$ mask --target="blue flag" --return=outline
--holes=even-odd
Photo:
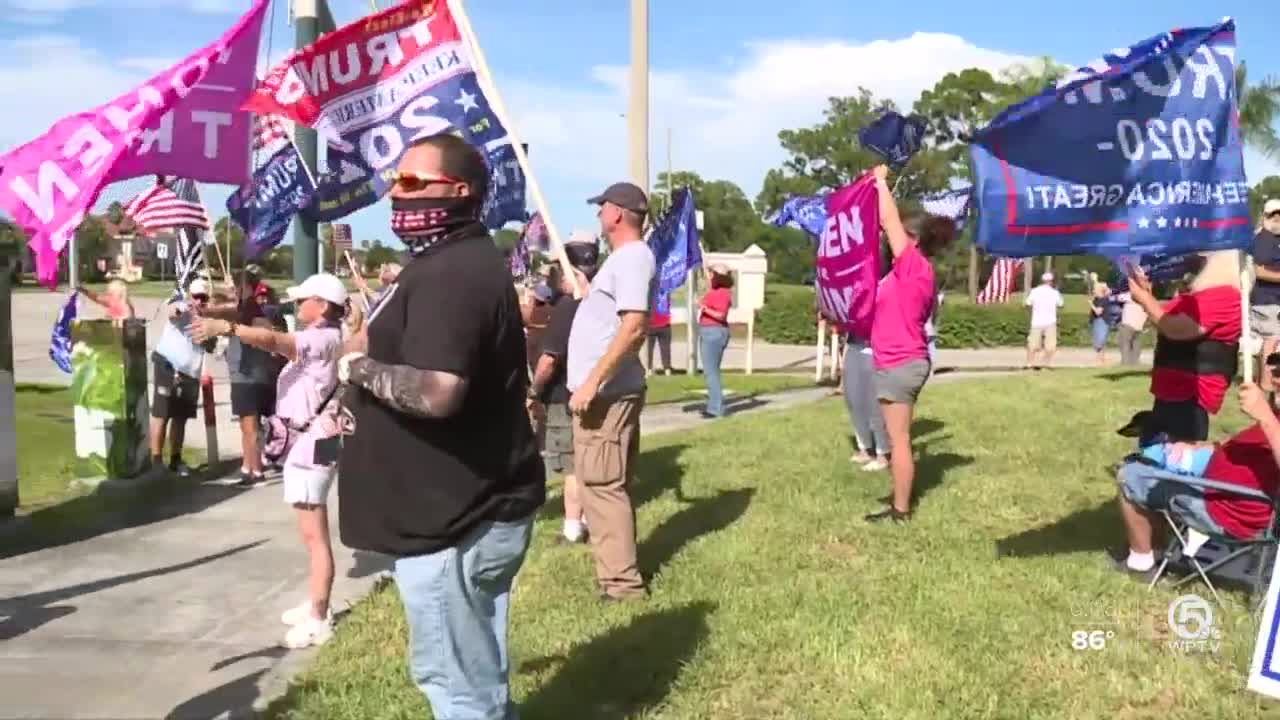
[[[414,139],[453,129],[473,145],[483,149],[491,170],[490,195],[486,200],[485,224],[492,229],[526,218],[523,189],[525,181],[515,161],[515,154],[504,127],[490,106],[477,81],[475,73],[466,66],[462,55],[453,52],[438,78],[428,77],[415,87],[413,96],[404,98],[403,82],[397,76],[378,84],[372,91],[377,97],[392,97],[406,111],[390,113],[373,126],[358,122],[334,139],[329,139],[327,171],[317,178],[318,190],[316,203],[304,211],[305,216],[320,222],[336,220],[375,203],[389,191],[396,178],[396,166],[405,149]]]
[[[55,364],[65,373],[72,373],[71,352],[72,347],[71,338],[71,323],[76,319],[78,293],[73,291],[61,307],[53,327],[49,355]]]
[[[691,268],[701,265],[702,259],[696,220],[696,210],[691,190],[684,188],[676,192],[671,207],[659,221],[650,235],[648,243],[655,257],[657,273],[654,308],[656,313],[670,313],[670,294],[684,283],[686,275]]]
[[[903,167],[921,147],[927,125],[924,119],[916,115],[905,117],[894,111],[886,111],[882,116],[859,131],[858,136],[860,144],[865,148],[882,156],[888,164],[898,168]]]
[[[816,243],[821,236],[827,221],[826,203],[827,197],[825,193],[811,196],[794,196],[785,201],[781,209],[769,220],[774,226],[779,227],[790,225],[798,227],[807,233],[812,241]]]
[[[1229,20],[1214,26],[1172,31],[1117,51],[1064,78],[1058,86],[1008,108],[975,135],[971,151],[976,173],[977,244],[991,255],[1014,257],[1079,254],[1172,256],[1194,251],[1247,248],[1251,243],[1248,203],[1234,88],[1235,25]]]
[[[283,239],[294,214],[311,203],[316,191],[304,168],[296,147],[291,143],[278,151],[254,172],[251,182],[228,197],[226,204],[229,215],[245,232],[245,254],[247,258],[256,258],[278,245]]]
[[[512,142],[502,142],[487,151],[486,157],[490,172],[488,190],[481,215],[483,223],[492,230],[498,229],[513,221],[525,222],[528,216],[526,205],[526,183],[524,174],[519,165]],[[524,148],[527,155],[528,149],[527,143]]]
[[[1118,287],[1123,287],[1127,282],[1128,266],[1135,265],[1141,268],[1146,276],[1153,282],[1164,282],[1180,280],[1195,269],[1198,255],[1194,253],[1173,256],[1156,255],[1134,256],[1119,256],[1111,258],[1115,269],[1113,284]]]

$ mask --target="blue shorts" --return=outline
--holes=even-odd
[[[1118,480],[1121,494],[1132,503],[1146,510],[1154,512],[1164,510],[1190,527],[1207,534],[1221,536],[1227,533],[1208,513],[1202,489],[1175,482],[1178,474],[1142,463],[1131,462],[1123,465],[1118,472]]]

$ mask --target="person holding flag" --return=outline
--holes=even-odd
[[[914,217],[904,225],[887,181],[888,167],[881,164],[873,170],[879,198],[880,221],[893,256],[892,268],[881,282],[877,293],[871,338],[877,393],[890,443],[890,466],[893,478],[893,490],[884,509],[864,516],[868,522],[894,521],[900,523],[910,519],[915,471],[911,442],[911,426],[915,404],[931,372],[925,328],[936,302],[936,282],[930,259],[948,249],[955,235],[955,223],[951,219],[924,214]]]
[[[702,413],[703,418],[718,418],[724,414],[721,378],[721,363],[730,338],[730,329],[728,317],[732,302],[733,275],[728,266],[721,263],[715,263],[704,270],[709,289],[700,301],[698,323],[700,347],[708,396],[706,406]]]

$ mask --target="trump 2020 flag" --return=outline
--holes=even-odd
[[[1230,19],[1213,26],[1171,31],[1117,51],[1064,78],[1058,86],[1008,108],[975,135],[971,151],[976,177],[975,196],[978,212],[977,244],[992,256],[1093,254],[1177,255],[1195,251],[1248,248],[1251,242],[1248,203],[1234,84],[1235,24]]]
[[[826,207],[827,195],[821,194],[810,196],[794,196],[785,201],[782,207],[769,221],[775,226],[780,227],[791,225],[798,227],[807,233],[815,243],[821,235],[827,219],[827,212]]]
[[[254,173],[251,183],[232,193],[225,202],[229,215],[245,232],[245,253],[247,258],[255,258],[278,245],[282,241],[294,214],[309,205],[314,197],[316,189],[304,167],[296,147],[291,143],[284,146],[273,155]]]
[[[683,284],[688,271],[702,263],[701,249],[696,221],[696,209],[691,189],[683,188],[676,192],[671,207],[655,227],[647,242],[654,255],[657,269],[657,286],[655,292],[654,312],[670,313],[670,294]]]
[[[486,150],[486,158],[489,168],[489,184],[481,215],[482,222],[490,229],[496,230],[513,221],[525,221],[528,215],[526,204],[526,179],[518,161],[512,143],[501,139],[495,146]],[[528,153],[528,148],[526,144],[523,149]]]
[[[76,319],[78,293],[73,291],[61,307],[53,327],[49,353],[50,357],[60,370],[66,373],[72,373],[71,352],[72,347],[71,336],[71,323]]]
[[[844,331],[864,340],[869,339],[879,278],[879,216],[878,193],[874,177],[869,173],[833,193],[827,199],[827,220],[817,246],[817,273],[815,282],[820,309]]]
[[[485,152],[491,167],[514,155],[501,152],[503,144],[511,145],[507,132],[479,86],[470,52],[446,1],[402,3],[328,33],[314,43],[289,55],[269,73],[244,107],[254,112],[279,115],[315,129],[328,145],[327,172],[317,178],[318,198],[305,214],[321,222],[333,221],[378,201],[393,185],[399,160],[413,140],[451,130]],[[486,221],[493,228],[501,213],[493,208],[510,209],[510,203],[492,198]]]
[[[921,147],[927,125],[924,119],[915,115],[904,117],[895,111],[886,111],[882,116],[859,131],[858,136],[860,144],[865,148],[883,157],[888,164],[898,168],[903,167]]]

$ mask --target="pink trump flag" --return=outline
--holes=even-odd
[[[248,178],[250,129],[248,115],[237,110],[252,90],[260,32],[269,0],[256,0],[251,9],[218,40],[113,101],[92,110],[59,119],[46,134],[0,156],[0,205],[27,234],[36,256],[38,279],[49,288],[55,286],[58,257],[102,190],[110,182],[148,174],[165,174],[205,181],[239,184]]]
[[[878,194],[874,178],[870,173],[830,194],[826,201],[827,219],[818,243],[816,286],[820,310],[844,332],[866,340],[870,338],[879,273],[879,215]]]

